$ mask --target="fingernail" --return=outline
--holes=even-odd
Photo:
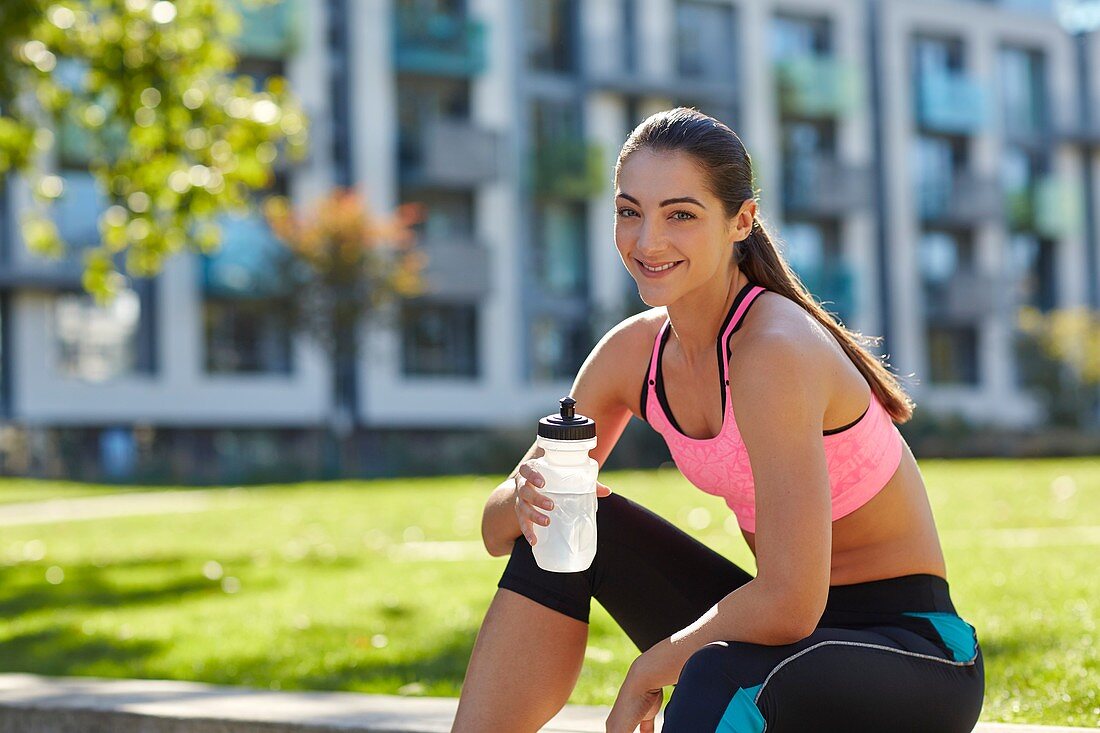
[[[553,510],[554,506],[554,503],[550,500],[548,500],[543,503],[544,508],[548,509],[549,510]]]

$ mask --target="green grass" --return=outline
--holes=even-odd
[[[163,487],[119,486],[77,483],[77,482],[50,481],[34,479],[1,479],[0,484],[0,505],[21,502],[37,502],[58,499],[83,498],[105,495],[144,491],[163,490]]]
[[[478,527],[482,502],[498,477],[460,477],[444,479],[274,486],[225,492],[207,512],[0,528],[0,672],[186,679],[287,689],[333,689],[457,696],[476,632],[506,560],[479,552]],[[960,614],[977,628],[986,658],[987,690],[982,720],[1094,726],[1100,722],[1100,664],[1096,656],[1100,591],[1096,570],[1100,535],[1100,460],[1067,460],[922,462],[947,558],[952,594]],[[608,472],[601,479],[617,491],[647,505],[755,573],[755,565],[722,501],[692,489],[676,471]],[[593,604],[589,651],[572,703],[610,704],[636,651],[599,604]],[[0,484],[0,502],[101,492],[99,487],[33,485],[20,481]],[[451,541],[449,560],[420,554],[425,542]]]

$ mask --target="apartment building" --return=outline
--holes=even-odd
[[[331,0],[315,3],[286,1],[274,15],[251,19],[242,43],[245,74],[287,74],[313,119],[309,162],[285,172],[277,184],[303,205],[338,183],[356,184],[383,211],[410,200],[428,205],[419,240],[430,257],[427,294],[404,305],[391,327],[369,329],[355,372],[355,421],[373,430],[523,430],[554,407],[588,351],[611,324],[644,307],[614,248],[611,173],[618,149],[631,129],[653,111],[684,103],[714,115],[738,131],[754,160],[764,217],[810,290],[855,330],[887,338],[882,349],[925,410],[1006,426],[1031,426],[1044,418],[1019,366],[1014,314],[1023,303],[1044,309],[1100,302],[1100,72],[1100,33],[1070,35],[1047,0],[867,0]],[[13,179],[2,205],[6,236],[0,268],[0,399],[10,424],[124,434],[135,424],[159,430],[281,432],[316,429],[331,412],[333,389],[324,356],[306,340],[290,335],[262,304],[263,252],[275,245],[259,218],[227,221],[226,248],[214,258],[181,257],[104,312],[77,292],[73,263],[44,263],[25,251],[13,226],[27,195]],[[78,245],[94,241],[96,198],[77,158],[58,160],[70,183],[56,215],[68,240]]]

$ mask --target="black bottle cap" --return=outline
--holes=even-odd
[[[569,397],[559,399],[560,409],[558,414],[552,414],[540,419],[538,427],[538,436],[555,440],[588,440],[596,437],[596,427],[594,421],[582,415],[575,414],[576,401]]]

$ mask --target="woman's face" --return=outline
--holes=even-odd
[[[726,277],[731,266],[732,242],[742,240],[748,231],[738,236],[737,218],[728,219],[720,201],[708,191],[702,171],[689,155],[681,153],[658,153],[644,148],[633,152],[621,166],[616,194],[615,239],[620,258],[637,283],[641,300],[651,306],[667,305],[717,276]],[[751,212],[748,219],[751,228]]]

